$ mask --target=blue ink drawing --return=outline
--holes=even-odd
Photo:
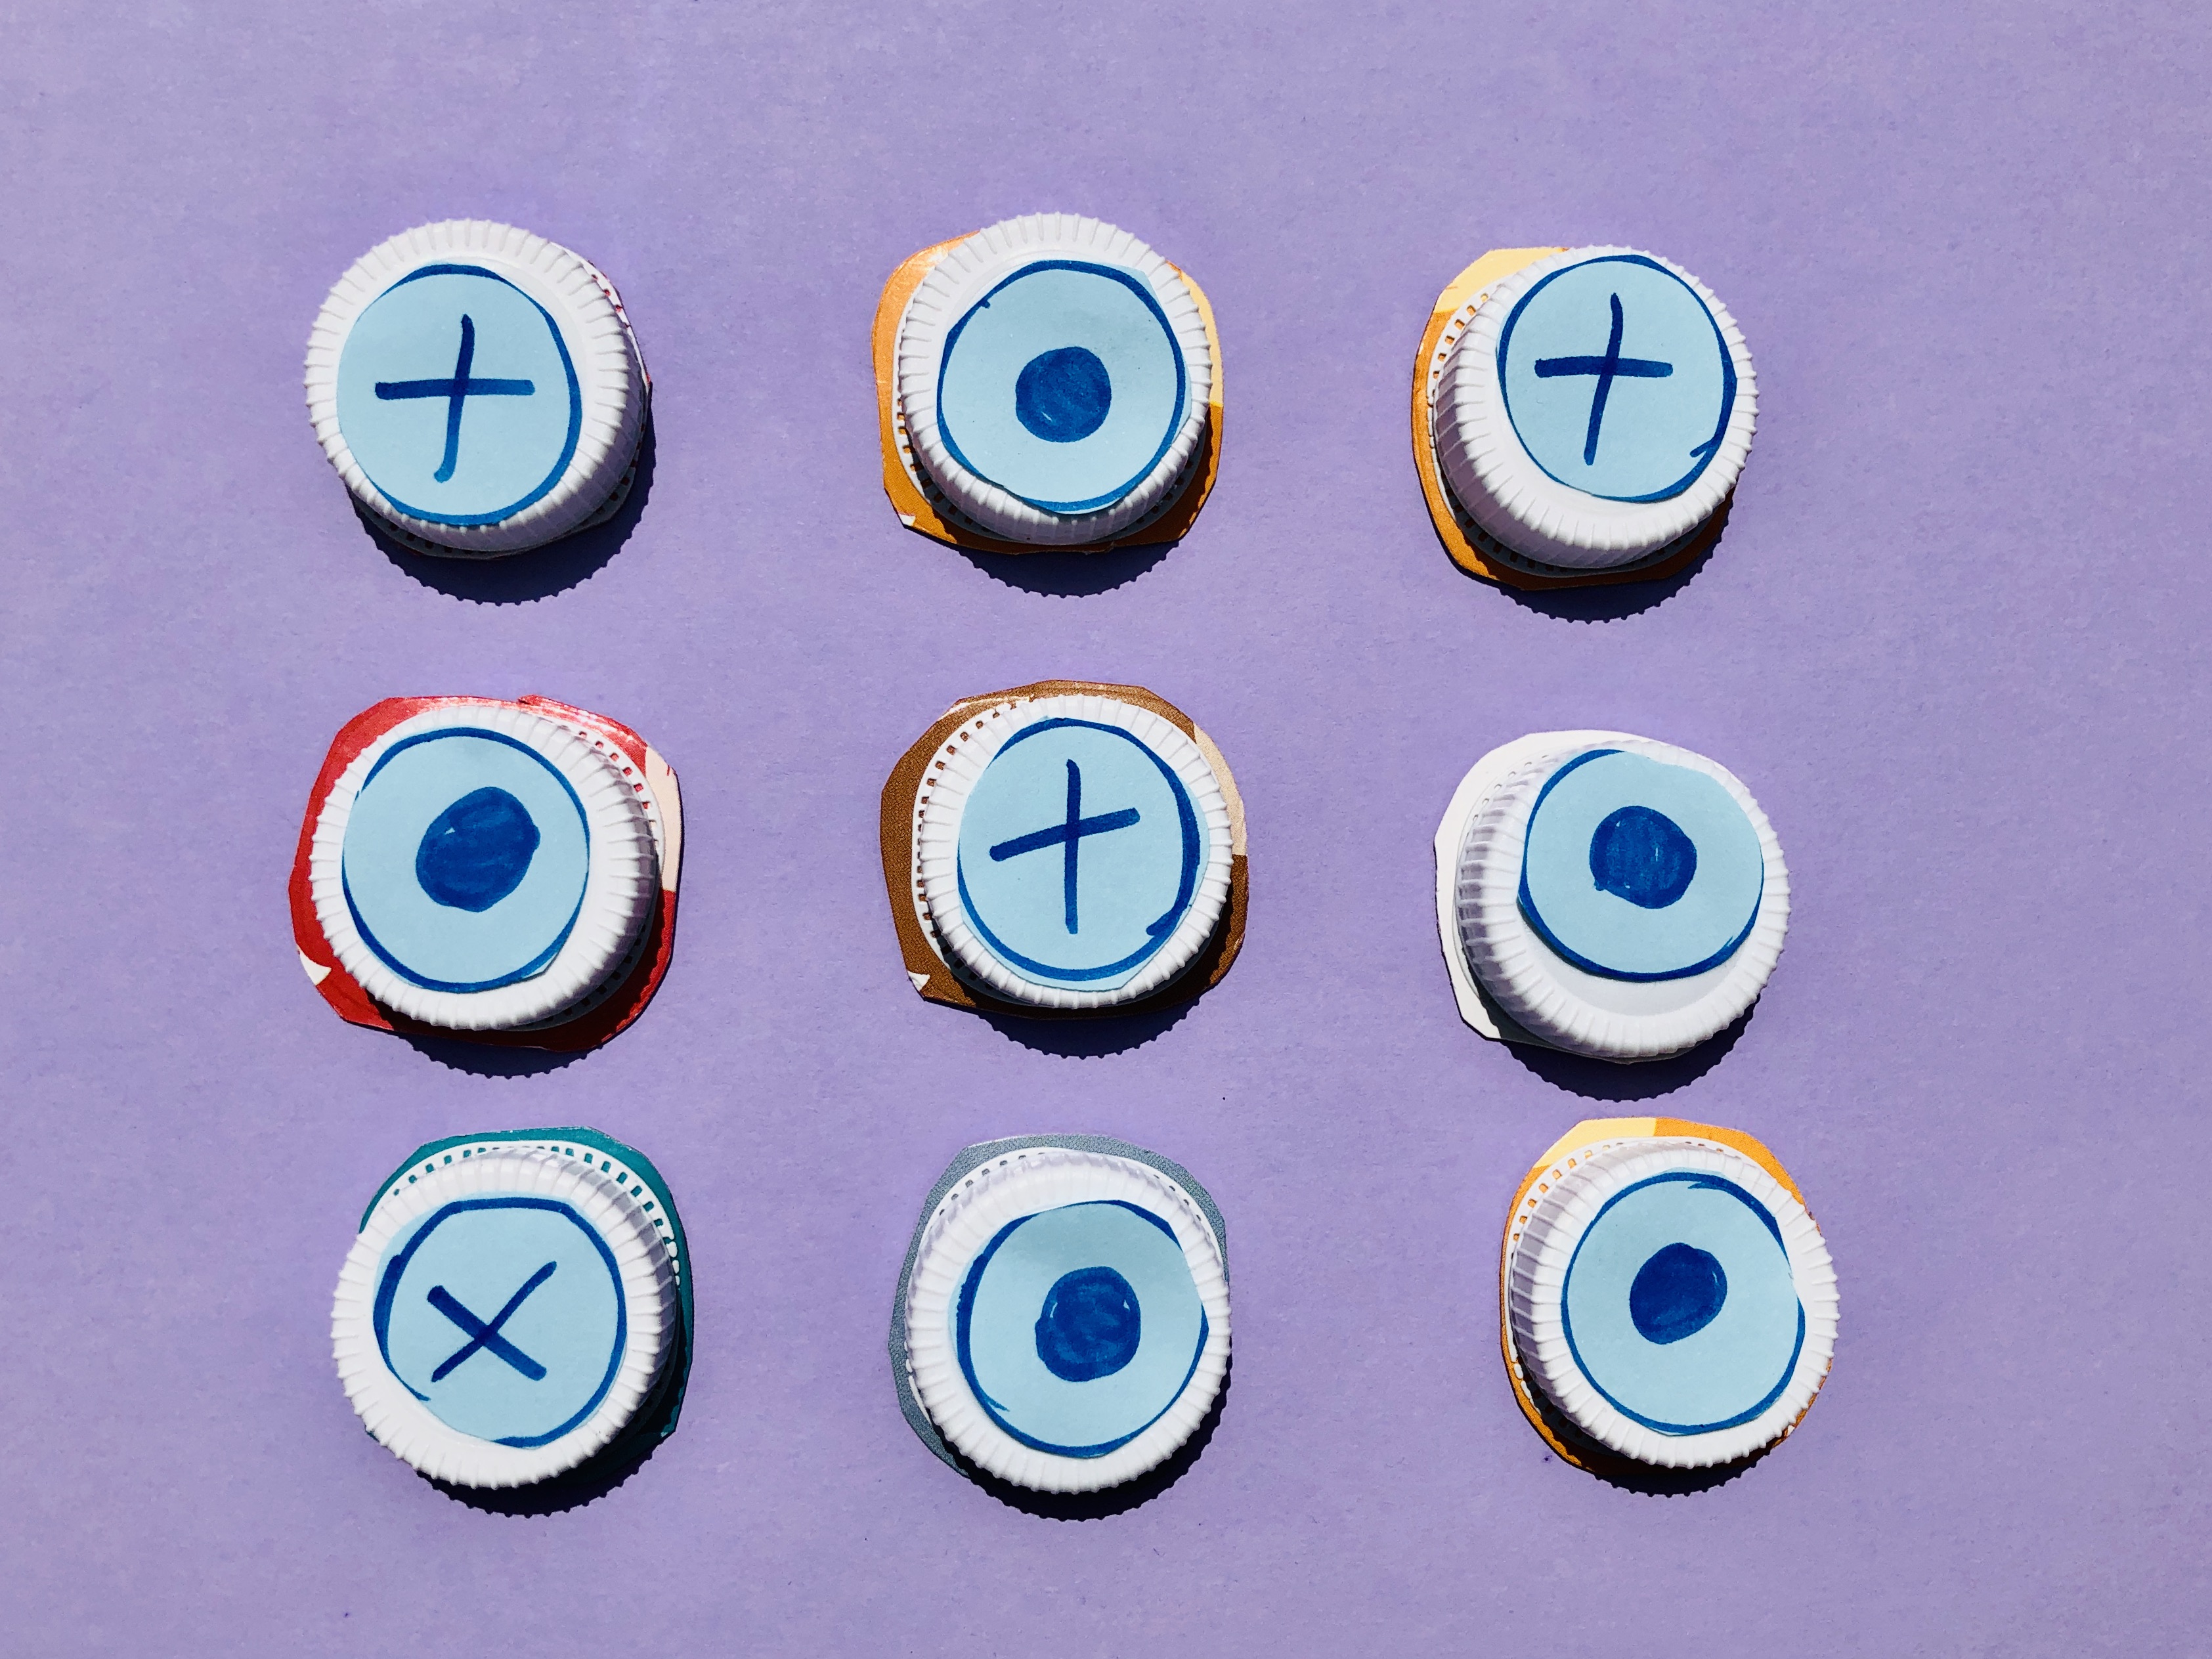
[[[1139,487],[1168,454],[1184,421],[1190,391],[1182,344],[1148,282],[1139,273],[1078,261],[1048,259],[1031,262],[997,283],[948,329],[938,368],[936,424],[948,454],[957,466],[1044,511],[1072,514],[1109,507]]]
[[[1630,1289],[1629,1304],[1632,1320],[1638,1334],[1650,1341],[1662,1346],[1680,1341],[1706,1328],[1719,1315],[1727,1297],[1727,1275],[1715,1255],[1683,1242],[1666,1245],[1650,1255],[1638,1272]]]
[[[450,481],[454,475],[464,408],[468,397],[528,397],[535,394],[535,382],[526,379],[472,379],[470,373],[475,352],[475,331],[471,318],[465,313],[460,319],[460,343],[453,374],[445,379],[374,382],[374,394],[379,400],[392,401],[444,398],[447,402],[446,435],[442,460],[433,476],[439,483]]]
[[[434,1369],[431,1381],[438,1382],[479,1351],[490,1352],[532,1381],[543,1381],[547,1370],[500,1334],[501,1329],[520,1308],[526,1299],[556,1272],[557,1262],[547,1261],[531,1276],[489,1322],[480,1320],[441,1285],[433,1285],[425,1299],[466,1334],[470,1340]]]
[[[573,786],[544,755],[511,736],[482,728],[454,726],[416,733],[393,744],[372,769],[356,798],[345,832],[341,872],[349,915],[367,948],[390,970],[423,988],[466,994],[492,989],[544,971],[568,940],[580,913],[591,869],[591,828]]]
[[[1610,295],[1611,329],[1603,356],[1578,356],[1537,360],[1534,366],[1534,374],[1540,379],[1580,376],[1595,376],[1583,457],[1585,466],[1595,464],[1605,412],[1613,380],[1617,378],[1662,379],[1673,375],[1674,365],[1666,362],[1620,356],[1625,318],[1619,294]]]
[[[392,1238],[380,1266],[372,1321],[379,1353],[391,1374],[440,1421],[463,1435],[514,1448],[549,1445],[585,1424],[608,1397],[628,1349],[630,1326],[621,1269],[607,1241],[567,1203],[535,1195],[495,1194],[453,1200]]]
[[[1571,758],[1547,781],[1530,813],[1523,845],[1518,903],[1522,915],[1547,949],[1581,971],[1629,982],[1686,979],[1720,966],[1744,944],[1759,921],[1765,883],[1765,855],[1759,836],[1744,810],[1717,780],[1688,768],[1614,750],[1591,750]]]
[[[1206,825],[1176,771],[1126,729],[1097,722],[1055,716],[1016,732],[988,763],[961,811],[955,873],[959,904],[979,945],[1006,969],[1037,984],[1108,986],[1123,983],[1170,943],[1194,904],[1208,840]]]
[[[1536,281],[1513,305],[1499,333],[1496,357],[1499,388],[1513,430],[1528,457],[1551,479],[1583,494],[1621,502],[1651,502],[1676,496],[1693,485],[1717,456],[1729,428],[1736,392],[1736,370],[1729,340],[1714,313],[1686,280],[1644,255],[1602,255],[1557,270]],[[1600,317],[1608,318],[1601,350],[1592,351],[1591,331]]]
[[[1590,837],[1589,861],[1595,887],[1645,909],[1662,909],[1678,902],[1694,881],[1698,866],[1697,846],[1673,819],[1652,808],[1633,804],[1618,809],[1601,820]]]
[[[416,854],[415,874],[423,890],[438,904],[480,915],[512,894],[526,877],[543,837],[526,806],[507,790],[489,786],[475,789],[442,810],[424,831]]]
[[[1703,1435],[1740,1426],[1768,1410],[1790,1386],[1803,1348],[1807,1326],[1790,1257],[1773,1213],[1753,1194],[1722,1176],[1675,1169],[1632,1183],[1607,1200],[1577,1241],[1560,1287],[1560,1328],[1577,1370],[1615,1411],[1643,1426],[1668,1436]]]
[[[1125,1368],[1138,1352],[1142,1338],[1141,1306],[1128,1280],[1109,1266],[1082,1267],[1061,1276],[1047,1293],[1034,1329],[1038,1358],[1056,1377],[1067,1382],[1087,1382],[1114,1375]]]
[[[1072,935],[1079,932],[1078,901],[1080,842],[1084,837],[1133,827],[1140,821],[1137,808],[1126,808],[1085,819],[1081,813],[1081,772],[1073,758],[1066,760],[1067,787],[1064,823],[997,843],[988,850],[993,861],[1001,862],[1028,853],[1056,846],[1063,848],[1063,883],[1066,930]]]
[[[1107,368],[1096,354],[1080,346],[1066,346],[1039,354],[1025,365],[1016,382],[1017,417],[1029,432],[1049,443],[1072,443],[1090,436],[1106,421],[1112,404],[1111,380]]]
[[[1171,1226],[1160,1216],[1126,1200],[1091,1200],[1018,1218],[1001,1229],[968,1266],[950,1319],[957,1359],[971,1395],[997,1427],[1024,1445],[1059,1456],[1095,1459],[1127,1443],[1167,1413],[1188,1387],[1203,1355],[1211,1328],[1188,1261]]]

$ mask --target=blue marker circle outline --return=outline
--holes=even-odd
[[[510,288],[538,311],[550,333],[566,378],[569,413],[566,441],[556,465],[537,488],[516,501],[490,513],[468,515],[449,514],[410,504],[397,498],[362,465],[363,471],[392,506],[408,515],[429,522],[457,527],[478,526],[502,522],[538,501],[558,484],[573,460],[580,438],[582,408],[580,382],[558,325],[548,311],[526,292],[499,273],[479,266],[443,263],[418,268],[380,293],[360,314],[402,286],[424,277],[443,275],[480,276]]]
[[[350,919],[361,939],[380,961],[408,982],[432,991],[471,994],[495,989],[535,975],[548,968],[570,937],[589,891],[590,819],[572,784],[547,758],[529,745],[506,734],[479,727],[457,726],[415,734],[390,746],[354,793],[356,803],[364,796],[378,775],[398,753],[418,744],[455,736],[483,738],[514,748],[538,763],[558,781],[575,808],[584,838],[586,881],[574,910],[551,943],[528,963],[498,978],[472,982],[447,981],[425,977],[399,960],[374,935],[354,900],[341,849],[340,883]]]
[[[1656,982],[1689,977],[1721,965],[1737,952],[1756,927],[1765,908],[1765,848],[1761,847],[1759,894],[1744,926],[1733,939],[1702,960],[1685,967],[1657,972],[1637,972],[1606,966],[1577,951],[1557,937],[1538,911],[1528,886],[1524,831],[1524,847],[1516,902],[1521,915],[1548,948],[1572,965],[1595,976],[1631,982]],[[1565,776],[1581,765],[1608,755],[1627,752],[1612,747],[1586,750],[1558,769],[1547,781],[1530,810],[1527,823],[1531,831],[1546,798]]]
[[[1581,1234],[1561,1281],[1559,1304],[1563,1332],[1577,1371],[1613,1408],[1625,1417],[1656,1432],[1676,1437],[1716,1432],[1751,1422],[1772,1406],[1792,1382],[1803,1345],[1807,1323],[1802,1299],[1795,1296],[1795,1271],[1777,1221],[1766,1206],[1737,1184],[1715,1174],[1680,1170],[1665,1172],[1633,1182],[1610,1198]],[[1663,1182],[1684,1182],[1692,1186],[1724,1191],[1748,1207],[1771,1233],[1791,1273],[1794,1299],[1797,1304],[1796,1334],[1791,1354],[1774,1387],[1755,1405],[1723,1420],[1696,1425],[1672,1424],[1640,1414],[1619,1401],[1591,1374],[1575,1342],[1567,1297],[1574,1271],[1583,1248],[1613,1206],[1638,1191]]]
[[[1731,351],[1711,311],[1694,287],[1654,259],[1638,254],[1609,254],[1579,261],[1549,273],[1531,286],[1515,304],[1501,330],[1495,355],[1499,395],[1522,451],[1546,476],[1583,495],[1634,504],[1647,503],[1678,497],[1699,478],[1718,451],[1731,418],[1738,380]],[[1559,276],[1601,262],[1640,264],[1662,274],[1688,293],[1713,330],[1723,374],[1720,415],[1711,438],[1689,452],[1698,458],[1690,471],[1674,483],[1650,493],[1629,496],[1608,495],[1565,479],[1550,471],[1522,439],[1513,418],[1506,364],[1511,335],[1523,311],[1542,289]]]
[[[436,1211],[386,1267],[379,1285],[373,1309],[373,1328],[386,1368],[416,1399],[428,1404],[429,1398],[414,1389],[392,1364],[388,1350],[388,1328],[400,1280],[416,1250],[438,1225],[456,1213],[506,1208],[544,1210],[565,1216],[591,1241],[608,1269],[615,1293],[616,1326],[614,1346],[606,1372],[586,1404],[557,1428],[536,1437],[499,1437],[493,1443],[526,1449],[546,1445],[568,1433],[586,1419],[605,1398],[617,1374],[627,1347],[626,1299],[618,1266],[606,1242],[571,1206],[561,1201],[537,1197],[511,1196],[453,1200]]]
[[[978,915],[968,888],[956,838],[955,854],[956,878],[963,915],[998,958],[1028,972],[1065,981],[1084,981],[1111,977],[1143,963],[1163,947],[1187,913],[1194,895],[1200,847],[1195,811],[1182,780],[1151,747],[1120,726],[1070,717],[1054,717],[1031,725],[1007,739],[993,757],[993,761],[1025,738],[1059,727],[1085,727],[1119,737],[1138,749],[1166,778],[1177,806],[1182,840],[1182,860],[1177,894],[1168,910],[1146,927],[1152,942],[1116,963],[1090,969],[1060,969],[1034,960],[1013,950],[997,937]]]
[[[1150,459],[1123,484],[1106,493],[1080,501],[1048,501],[1021,495],[972,465],[952,434],[940,394],[935,412],[938,429],[951,458],[965,471],[1042,510],[1060,514],[1073,514],[1108,507],[1125,497],[1156,470],[1180,433],[1186,413],[1188,396],[1187,374],[1182,344],[1159,304],[1146,284],[1126,271],[1080,260],[1047,259],[1030,262],[1001,280],[963,314],[947,332],[939,362],[937,382],[940,393],[956,344],[969,321],[1000,291],[1015,283],[1042,271],[1063,270],[1104,277],[1121,283],[1136,294],[1158,323],[1169,345],[1176,372],[1176,404],[1164,438]]]
[[[1031,1437],[1006,1421],[981,1385],[971,1364],[970,1339],[973,1304],[985,1269],[994,1253],[1021,1226],[1051,1210],[1019,1217],[1001,1228],[974,1261],[963,1279],[956,1306],[955,1342],[957,1360],[972,1398],[1001,1431],[1030,1449],[1057,1455],[1088,1459],[1107,1455],[1140,1436],[1164,1418],[1186,1391],[1203,1355],[1211,1328],[1200,1297],[1198,1336],[1190,1366],[1161,1411],[1128,1434],[1091,1446],[1062,1446]],[[1096,1200],[1085,1202],[1110,1204],[1128,1211],[1158,1228],[1182,1249],[1171,1226],[1159,1216],[1132,1202],[1121,1200]]]

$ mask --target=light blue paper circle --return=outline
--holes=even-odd
[[[985,768],[963,807],[956,854],[960,901],[967,919],[990,955],[1018,976],[1036,984],[1104,990],[1127,984],[1170,938],[1193,902],[1207,854],[1208,832],[1180,777],[1148,745],[1120,726],[1055,717],[1037,722],[1011,736]]]
[[[1115,267],[1065,259],[1034,261],[999,283],[955,323],[946,336],[939,375],[937,422],[946,447],[963,468],[1043,511],[1066,514],[1096,510],[1123,498],[1148,476],[1168,452],[1183,421],[1188,392],[1182,348],[1143,276]]]
[[[485,525],[510,518],[550,492],[569,467],[581,428],[582,396],[568,349],[552,316],[520,289],[489,270],[464,264],[433,264],[414,271],[374,300],[355,321],[340,355],[337,381],[337,420],[348,447],[375,487],[398,509],[418,519],[450,526]]]
[[[1522,915],[1553,951],[1586,972],[1626,981],[1682,978],[1717,966],[1735,953],[1756,921],[1764,887],[1765,860],[1758,834],[1748,817],[1718,781],[1701,772],[1620,750],[1598,750],[1578,755],[1551,776],[1530,811],[1518,898]],[[1654,908],[1603,887],[1593,864],[1593,844],[1623,808],[1643,808],[1662,817],[1695,848],[1695,873],[1678,898]]]
[[[393,1376],[446,1425],[477,1438],[516,1447],[544,1446],[574,1430],[598,1407],[616,1376],[628,1339],[626,1302],[616,1260],[606,1241],[568,1204],[539,1196],[489,1194],[448,1203],[394,1237],[378,1262],[373,1326],[384,1362]]]
[[[1054,1455],[1084,1458],[1103,1456],[1133,1439],[1167,1412],[1188,1384],[1207,1337],[1208,1324],[1184,1255],[1168,1223],[1148,1210],[1123,1201],[1097,1201],[1059,1207],[1018,1219],[1001,1230],[970,1265],[949,1316],[956,1352],[972,1395],[997,1425],[1025,1445]],[[1055,1375],[1041,1353],[1038,1325],[1054,1289],[1070,1273],[1107,1267],[1126,1282],[1140,1313],[1141,1337],[1133,1355],[1107,1375],[1074,1382]]]
[[[1561,1292],[1565,1331],[1575,1365],[1592,1386],[1621,1414],[1658,1432],[1673,1436],[1708,1433],[1750,1422],[1773,1404],[1791,1380],[1806,1325],[1778,1223],[1768,1208],[1736,1184],[1717,1176],[1684,1171],[1662,1174],[1633,1184],[1613,1198],[1585,1231],[1568,1266]],[[1639,1329],[1630,1304],[1638,1276],[1662,1253],[1683,1244],[1711,1258],[1725,1278],[1726,1292],[1717,1312],[1692,1334],[1670,1341],[1653,1341]]]
[[[1540,280],[1513,307],[1498,337],[1497,369],[1508,416],[1527,453],[1552,479],[1585,494],[1619,501],[1654,501],[1680,495],[1697,480],[1717,450],[1733,410],[1737,380],[1727,344],[1711,313],[1696,291],[1663,266],[1640,255],[1606,255],[1566,267]]]
[[[542,973],[567,940],[580,908],[589,870],[589,830],[582,805],[568,781],[546,759],[510,737],[479,728],[453,727],[418,733],[395,744],[381,757],[360,788],[349,815],[342,850],[342,879],[352,920],[364,943],[392,971],[427,989],[466,993],[490,989]],[[425,890],[417,872],[425,836],[453,805],[486,787],[504,791],[527,815],[539,838],[520,880],[504,896],[480,911],[440,901]]]

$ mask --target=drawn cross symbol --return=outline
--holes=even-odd
[[[1076,762],[1068,758],[1065,820],[1060,823],[1011,839],[988,848],[993,861],[1002,862],[1022,854],[1054,846],[1062,846],[1065,919],[1066,931],[1072,935],[1079,932],[1078,912],[1079,850],[1083,837],[1132,827],[1140,820],[1136,808],[1127,808],[1085,818],[1081,816],[1081,775]]]
[[[1610,296],[1611,327],[1607,350],[1602,357],[1584,356],[1537,360],[1534,371],[1540,379],[1588,375],[1596,377],[1583,453],[1585,465],[1593,465],[1612,383],[1617,378],[1667,378],[1674,373],[1671,362],[1623,357],[1620,355],[1624,325],[1624,310],[1617,293]]]
[[[441,1381],[481,1349],[492,1353],[531,1380],[541,1380],[547,1375],[545,1368],[499,1334],[501,1328],[535,1290],[554,1273],[557,1263],[549,1261],[517,1291],[490,1322],[483,1322],[439,1284],[428,1293],[428,1303],[466,1334],[470,1340],[440,1364],[432,1374],[432,1382]]]
[[[475,343],[475,332],[471,318],[465,313],[460,319],[461,331],[459,349],[453,375],[444,379],[375,382],[375,397],[386,401],[443,398],[448,401],[443,460],[433,476],[438,483],[448,482],[454,473],[464,405],[469,397],[534,395],[534,382],[526,379],[471,379],[471,374]]]

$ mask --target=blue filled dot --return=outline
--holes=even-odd
[[[1036,437],[1050,442],[1072,443],[1093,434],[1106,421],[1112,400],[1111,381],[1107,368],[1098,356],[1083,347],[1068,346],[1040,353],[1021,369],[1016,386],[1016,414],[1023,427]]]
[[[1589,869],[1598,888],[1646,909],[1665,908],[1680,900],[1693,881],[1698,862],[1696,847],[1688,836],[1667,815],[1644,805],[1629,805],[1615,811],[1602,820],[1592,835],[1589,850]]]
[[[1142,1317],[1136,1295],[1126,1279],[1110,1267],[1097,1266],[1077,1269],[1060,1277],[1048,1293],[1035,1328],[1037,1356],[1054,1376],[1067,1382],[1085,1382],[1113,1375],[1128,1364],[1139,1348]]]
[[[451,804],[432,821],[419,843],[415,862],[415,876],[422,890],[439,904],[477,914],[511,895],[525,878],[540,841],[539,830],[521,801],[504,789],[487,787],[474,791]]]
[[[1674,1243],[1654,1253],[1639,1269],[1630,1289],[1630,1316],[1638,1333],[1653,1344],[1669,1344],[1691,1336],[1708,1325],[1720,1313],[1727,1296],[1727,1277],[1720,1263],[1712,1255],[1684,1243]]]

